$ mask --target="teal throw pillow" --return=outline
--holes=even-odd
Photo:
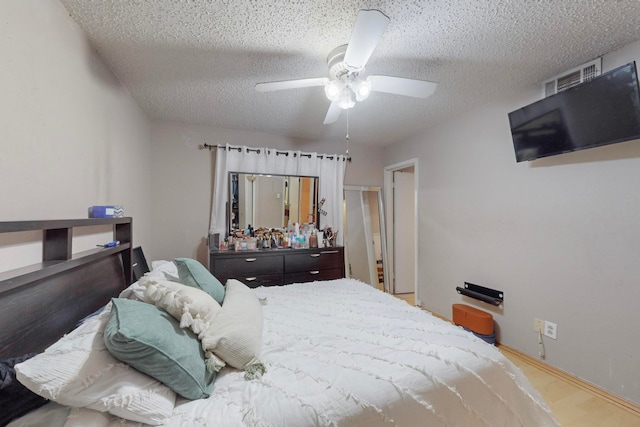
[[[198,399],[207,397],[212,393],[215,376],[206,369],[205,358],[200,342],[191,330],[180,328],[179,323],[167,312],[153,305],[133,300],[112,298],[113,307],[104,332],[104,339],[106,347],[113,356],[123,362],[165,384],[176,393],[188,399]]]
[[[207,268],[197,261],[189,258],[176,258],[175,262],[177,266],[180,282],[185,285],[198,288],[204,291],[210,295],[220,304],[222,304],[225,294],[225,289],[221,282],[211,274]]]

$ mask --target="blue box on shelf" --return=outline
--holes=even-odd
[[[104,206],[93,206],[89,207],[88,214],[89,212],[89,218],[117,218],[124,217],[124,210],[122,206],[114,205],[106,205]]]

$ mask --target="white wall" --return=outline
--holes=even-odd
[[[415,157],[419,157],[419,283],[420,297],[428,309],[451,318],[451,303],[465,303],[492,312],[498,327],[501,342],[534,357],[538,355],[537,335],[533,331],[534,316],[558,323],[558,340],[544,339],[548,363],[640,404],[640,371],[638,367],[640,309],[640,222],[637,215],[640,210],[640,140],[623,143],[516,164],[509,128],[507,113],[539,99],[540,89],[536,86],[462,116],[389,149],[386,161],[391,164]],[[502,290],[505,294],[504,309],[500,310],[457,294],[454,288],[466,281]],[[604,71],[640,58],[640,42],[603,58]]]
[[[31,219],[86,218],[88,206],[102,204],[124,204],[126,215],[134,217],[134,244],[149,243],[150,229],[150,124],[141,110],[89,45],[81,31],[58,1],[1,0],[0,5],[0,51],[2,55],[0,71],[0,220],[6,221]],[[16,261],[25,265],[25,254],[21,253]],[[33,255],[39,260],[40,255],[36,249]],[[3,256],[3,263],[12,262]]]
[[[154,243],[148,251],[148,259],[172,259],[176,257],[192,257],[207,265],[208,257],[206,238],[209,227],[215,161],[214,154],[199,148],[204,144],[226,144],[308,151],[331,154],[345,153],[344,141],[316,141],[294,140],[280,136],[181,123],[160,121],[152,123],[153,157],[153,191]],[[344,185],[382,185],[383,165],[382,149],[350,143],[350,154],[352,161],[347,166]]]

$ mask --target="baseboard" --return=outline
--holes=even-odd
[[[522,353],[512,348],[502,344],[498,344],[498,348],[502,351],[520,359],[529,364],[532,365],[548,374],[601,398],[608,402],[637,416],[640,416],[640,406],[634,403],[620,397],[610,392],[572,375],[545,363],[537,359]]]
[[[496,345],[500,350],[520,359],[529,364],[563,381],[601,398],[610,403],[635,415],[640,417],[640,406],[586,381],[581,379],[521,352],[503,344],[497,343]],[[451,323],[451,319],[433,312],[429,312],[434,316]]]

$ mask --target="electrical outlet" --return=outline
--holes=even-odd
[[[534,318],[534,332],[539,333],[544,333],[545,327],[545,321],[542,320],[537,318]]]
[[[544,335],[555,340],[557,339],[557,324],[549,321],[545,321],[544,324]]]

